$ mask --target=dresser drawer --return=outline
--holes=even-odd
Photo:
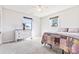
[[[16,40],[19,39],[23,39],[23,37],[18,35],[17,37],[16,35]]]

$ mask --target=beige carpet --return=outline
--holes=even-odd
[[[32,40],[27,40],[16,42],[4,44],[0,45],[0,54],[56,54],[53,50],[48,48],[49,47],[42,46],[42,43],[41,45],[40,40],[36,40],[30,39]]]

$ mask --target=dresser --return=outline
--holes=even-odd
[[[25,39],[33,37],[32,36],[32,31],[31,30],[27,30],[17,29],[15,31],[15,41]]]

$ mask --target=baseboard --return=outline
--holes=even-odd
[[[8,42],[2,42],[2,44],[12,43],[16,41],[10,41]]]
[[[41,39],[41,37],[32,37],[32,39]]]

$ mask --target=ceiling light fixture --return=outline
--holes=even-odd
[[[41,12],[42,11],[42,7],[43,6],[40,5],[36,6],[37,10],[37,11]]]
[[[44,5],[37,5],[36,8],[37,11],[40,12],[45,12],[43,11],[48,9],[48,7]]]

